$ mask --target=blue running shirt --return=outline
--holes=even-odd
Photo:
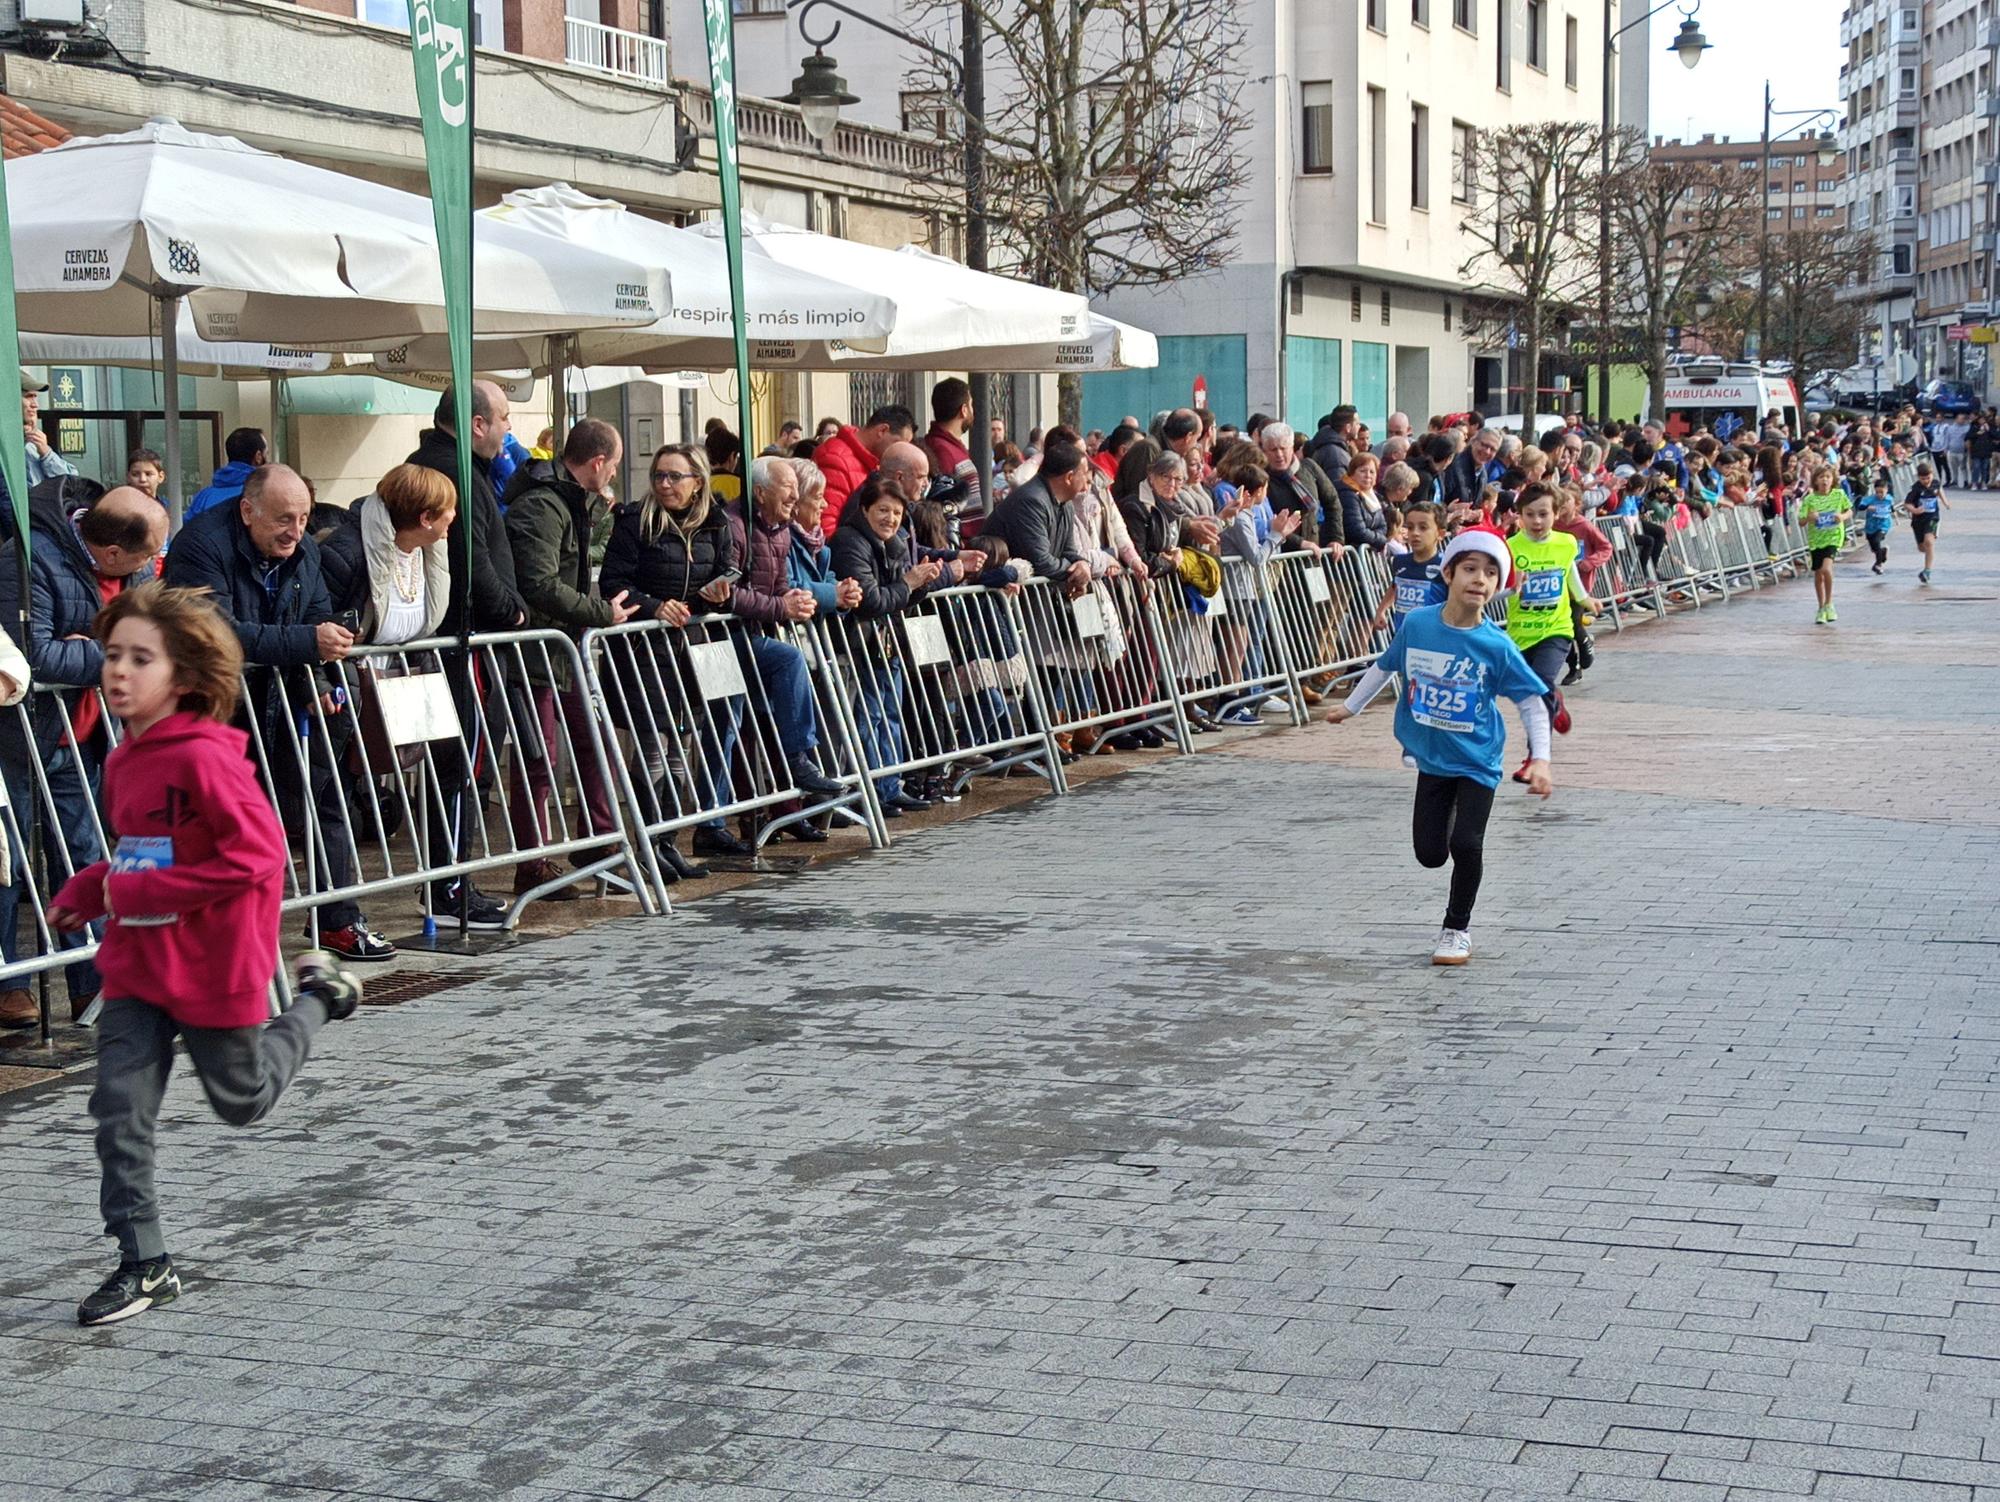
[[[1546,687],[1502,629],[1487,622],[1466,630],[1445,624],[1441,605],[1412,611],[1375,664],[1384,671],[1401,675],[1404,684],[1395,715],[1395,736],[1421,770],[1439,776],[1465,778],[1496,787],[1502,774],[1506,735],[1498,700],[1540,698]]]

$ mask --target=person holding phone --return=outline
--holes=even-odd
[[[607,598],[591,586],[589,550],[594,512],[618,473],[623,457],[622,438],[613,424],[587,417],[571,428],[560,455],[555,460],[532,460],[517,471],[504,496],[504,527],[513,552],[516,585],[526,606],[528,629],[556,629],[572,636],[624,622],[638,612],[621,588]],[[546,811],[560,741],[556,718],[560,709],[570,746],[582,748],[594,745],[589,700],[584,686],[573,680],[567,653],[527,648],[520,654],[534,721],[541,745],[517,748],[509,763],[512,783],[509,814],[517,849],[552,843],[559,837]],[[568,834],[611,836],[619,829],[610,793],[597,758],[581,753],[575,759],[583,790],[586,827]],[[540,891],[544,900],[571,900],[580,895],[553,858],[539,856],[516,865],[515,895]],[[586,863],[603,852],[582,851],[571,858]]]

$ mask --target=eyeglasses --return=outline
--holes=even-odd
[[[681,481],[695,478],[692,471],[671,471],[655,469],[651,473],[651,479],[655,482],[667,482],[676,484]]]

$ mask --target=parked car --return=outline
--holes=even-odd
[[[1937,379],[1924,385],[1916,395],[1915,404],[1920,412],[1929,415],[1951,415],[1976,413],[1980,408],[1980,400],[1967,385],[1956,381]]]

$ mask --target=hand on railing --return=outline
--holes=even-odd
[[[639,608],[636,603],[630,604],[626,603],[630,590],[622,590],[606,602],[611,612],[613,624],[622,624],[638,613]]]
[[[344,627],[332,622],[325,622],[316,626],[315,633],[317,654],[320,661],[334,661],[344,659],[355,645],[355,636]]]
[[[1089,564],[1080,559],[1070,565],[1065,576],[1065,595],[1073,599],[1078,597],[1091,586],[1091,572]]]
[[[810,619],[816,612],[816,603],[811,593],[803,589],[791,589],[781,597],[781,608],[787,621],[798,622]]]
[[[861,603],[863,591],[859,581],[852,578],[838,580],[835,587],[835,602],[838,610],[853,610]]]
[[[686,626],[692,614],[690,607],[684,602],[677,600],[665,600],[654,611],[654,618],[674,627]]]

